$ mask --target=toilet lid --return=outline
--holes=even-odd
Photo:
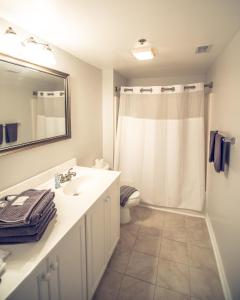
[[[140,195],[139,191],[135,191],[129,198],[129,200],[132,200],[140,197]]]

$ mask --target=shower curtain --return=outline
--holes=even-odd
[[[34,139],[41,139],[48,138],[56,136],[64,135],[66,131],[65,126],[65,95],[64,91],[38,91],[34,93],[34,98],[32,98],[32,123],[33,125],[32,130]]]
[[[202,83],[185,86],[180,85],[168,87],[145,87],[121,88],[121,92],[114,160],[114,169],[121,171],[121,183],[136,187],[140,191],[142,201],[149,204],[166,207],[190,209],[199,211],[203,209],[205,197],[204,127],[204,87]]]

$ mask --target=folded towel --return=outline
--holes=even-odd
[[[221,170],[222,162],[222,150],[223,136],[217,133],[215,137],[215,141],[214,154],[214,167],[217,173],[218,171],[218,174]]]
[[[18,129],[18,123],[10,123],[5,125],[5,131],[6,143],[14,142],[17,141]]]
[[[3,237],[23,236],[28,235],[34,235],[38,233],[43,225],[44,224],[46,223],[49,217],[55,209],[55,205],[52,201],[51,205],[40,218],[38,223],[34,225],[30,225],[26,224],[22,226],[12,227],[14,226],[3,228],[1,228],[0,233],[0,238]]]
[[[125,185],[120,187],[120,204],[123,208],[126,204],[126,203],[131,195],[136,191],[138,190],[133,187],[127,186]]]
[[[209,162],[213,162],[214,160],[214,155],[215,141],[216,133],[217,135],[218,131],[210,131],[210,136],[209,151]]]
[[[54,217],[56,213],[56,209],[54,209],[48,217],[46,221],[45,222],[41,224],[37,233],[33,235],[14,236],[8,237],[0,237],[0,244],[8,244],[19,243],[23,243],[39,241],[43,235],[48,226],[50,222]]]
[[[47,203],[53,199],[55,193],[51,193],[50,190],[38,190],[30,189],[25,191],[19,195],[12,201],[8,201],[8,204],[4,208],[0,209],[0,225],[9,224],[20,224],[18,223],[26,224],[30,224],[35,218],[39,219],[39,215],[42,213],[42,209],[46,206],[46,202],[44,198],[49,194],[49,197],[47,197]]]
[[[4,125],[0,124],[0,144],[2,144],[3,140],[3,126]]]

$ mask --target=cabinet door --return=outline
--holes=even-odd
[[[111,224],[110,229],[110,245],[111,243],[110,252],[110,256],[111,256],[115,248],[120,237],[120,190],[119,183],[118,181],[112,185],[109,190],[109,194],[111,199],[111,205],[110,224]]]
[[[103,273],[105,269],[105,241],[104,226],[105,228],[104,219],[104,199],[100,198],[88,212],[86,216],[86,222],[87,244],[87,271],[88,293],[88,299],[92,299],[92,297],[95,291]]]
[[[50,300],[49,288],[50,286],[50,275],[47,271],[47,266],[46,259],[39,264],[36,268],[21,284],[8,298],[10,300]]]
[[[66,300],[64,299],[73,300],[86,300],[86,267],[85,244],[85,224],[84,218],[79,221],[56,246],[48,257],[48,267],[51,273],[50,286],[51,300]]]
[[[104,198],[105,224],[105,262],[106,266],[109,261],[120,236],[120,201],[119,197],[120,197],[118,181],[109,188],[107,192],[107,196]]]

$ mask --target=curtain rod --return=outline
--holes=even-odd
[[[162,87],[161,90],[162,92],[167,91],[175,91],[175,87]],[[209,83],[204,84],[204,88],[211,88],[209,89],[213,88],[213,82],[209,82]],[[195,85],[186,85],[188,86],[184,86],[184,90],[191,89],[195,89]],[[140,92],[146,92],[144,91],[152,92],[152,88],[147,89],[141,88]],[[129,91],[133,91],[133,88],[126,88],[125,87],[124,92]],[[121,91],[120,90],[121,88],[116,86],[115,88],[115,92]]]

